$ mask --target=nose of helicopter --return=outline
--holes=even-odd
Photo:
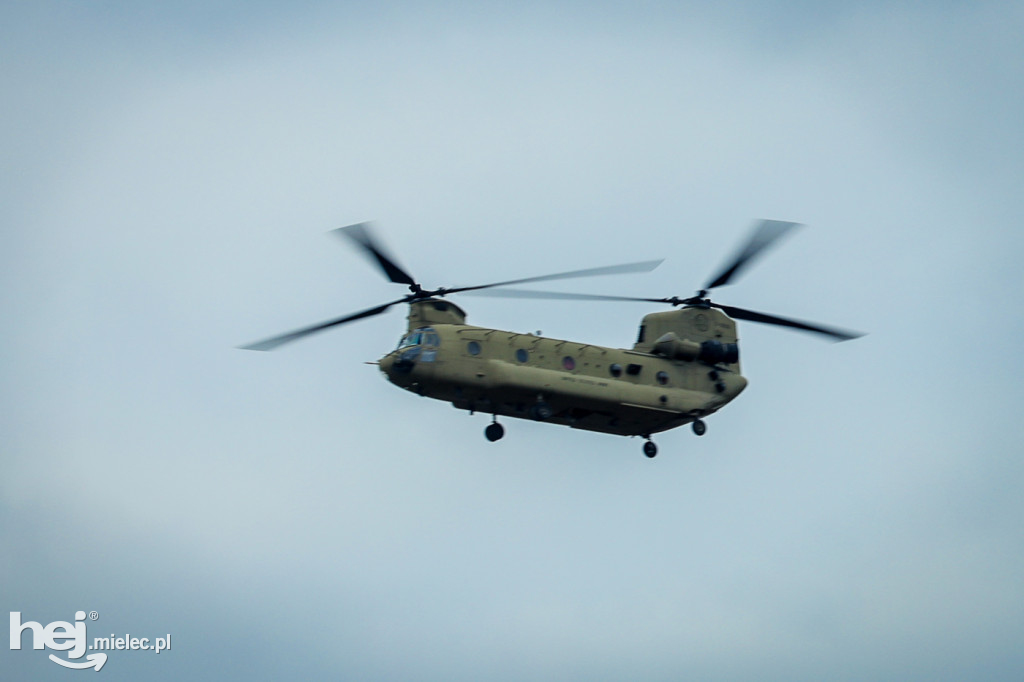
[[[404,388],[410,386],[414,381],[411,375],[416,364],[418,353],[407,350],[403,352],[395,351],[385,356],[379,360],[379,367],[389,381]]]

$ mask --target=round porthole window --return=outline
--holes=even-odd
[[[621,376],[623,370],[621,365],[617,364],[618,363],[614,363],[609,366],[609,372],[613,377],[617,377]]]
[[[516,360],[521,363],[526,363],[529,358],[528,352],[524,349],[518,349],[515,354]]]
[[[470,341],[467,345],[467,349],[470,355],[476,356],[480,354],[481,350],[480,344],[476,341]]]
[[[570,371],[575,369],[576,364],[574,358],[567,356],[562,359],[563,368]]]
[[[669,381],[669,377],[667,373],[663,371],[659,371],[656,375],[657,382],[661,385],[666,385]]]

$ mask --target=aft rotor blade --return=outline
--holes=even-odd
[[[734,307],[712,303],[711,305],[721,310],[731,317],[737,319],[786,327],[823,335],[830,337],[837,341],[851,340],[863,336],[865,334],[789,319]]]
[[[372,223],[365,222],[338,228],[332,232],[349,239],[360,248],[380,267],[391,282],[411,285],[415,285],[415,281],[406,271],[396,264],[393,258],[385,252],[373,235]]]
[[[586,269],[534,277],[524,278],[474,286],[453,288],[444,290],[445,294],[457,293],[510,285],[553,280],[631,273],[648,272],[659,266],[664,260],[657,260],[640,262]]]
[[[720,273],[703,286],[705,290],[728,284],[741,270],[780,238],[791,230],[799,225],[798,223],[770,220],[762,220],[755,227],[748,240],[728,264],[719,272]]]
[[[273,350],[280,346],[300,339],[317,332],[350,322],[369,317],[382,313],[392,306],[407,300],[403,298],[383,305],[339,318],[303,328],[241,347],[240,348],[248,350],[265,351]]]
[[[556,292],[537,290],[507,289],[498,288],[479,291],[475,290],[467,292],[467,294],[486,297],[506,298],[565,300],[616,301],[663,303],[672,303],[671,299],[659,298],[643,298],[606,295],[585,294],[564,292]]]

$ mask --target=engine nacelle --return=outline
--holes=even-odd
[[[697,359],[703,362],[714,365],[722,363],[727,364],[733,364],[738,362],[739,358],[739,349],[737,343],[723,343],[716,340],[708,340],[701,343],[701,352]]]
[[[654,353],[660,355],[673,359],[689,361],[693,361],[697,359],[701,352],[701,344],[687,339],[680,339],[678,335],[673,332],[667,332],[657,339],[654,344],[652,349]]]
[[[700,343],[686,339],[681,339],[673,332],[668,332],[657,339],[653,346],[653,352],[668,358],[687,361],[698,361],[713,365],[721,363],[730,364],[738,362],[739,356],[738,343],[725,343],[715,340],[706,340]]]

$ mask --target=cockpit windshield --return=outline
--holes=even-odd
[[[434,329],[428,327],[417,329],[403,337],[397,347],[400,349],[417,346],[437,347],[439,344],[439,338]]]
[[[416,332],[407,335],[401,339],[398,348],[404,348],[419,345],[422,338],[422,333]]]

